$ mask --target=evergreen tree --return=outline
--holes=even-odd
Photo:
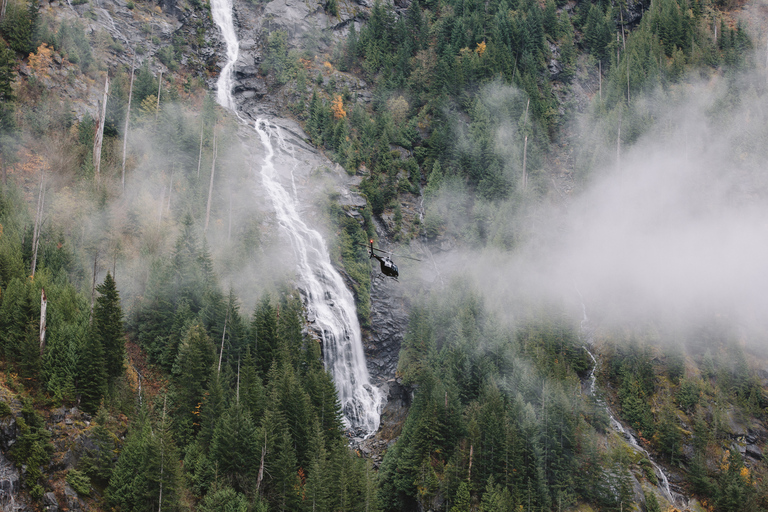
[[[20,0],[16,2],[8,2],[5,16],[0,22],[0,31],[5,39],[8,41],[10,47],[16,52],[27,56],[36,50],[37,46],[37,39],[35,36],[35,31],[39,16],[39,7],[37,2]]]
[[[211,442],[210,455],[211,462],[216,466],[218,474],[222,477],[236,490],[244,493],[253,487],[259,469],[261,449],[258,440],[260,436],[248,413],[241,404],[233,403],[227,410],[217,425]]]
[[[178,358],[173,371],[174,391],[172,398],[174,423],[178,435],[177,440],[181,446],[186,446],[199,431],[200,427],[197,417],[204,400],[204,394],[210,383],[212,375],[215,370],[215,349],[203,326],[199,324],[195,324],[189,329],[181,345]]]
[[[123,325],[123,315],[118,292],[116,288],[116,284],[109,271],[103,283],[97,286],[96,290],[100,295],[96,300],[94,308],[92,328],[93,335],[103,347],[105,368],[109,383],[113,381],[124,373],[125,355],[125,343]]]
[[[103,348],[99,339],[91,333],[85,339],[85,343],[81,345],[78,357],[77,391],[80,396],[80,405],[85,411],[93,413],[97,410],[107,388],[108,379]]]
[[[224,486],[208,493],[202,501],[198,509],[201,512],[248,512],[249,508],[246,496],[236,491],[232,487]]]
[[[263,415],[266,403],[265,391],[261,379],[258,375],[255,361],[251,354],[250,347],[248,347],[241,365],[240,378],[240,387],[239,391],[240,401],[245,409],[249,413],[254,424],[258,425]]]
[[[278,344],[277,315],[270,298],[269,294],[265,294],[257,306],[254,313],[254,318],[251,325],[251,333],[256,349],[255,354],[257,363],[257,367],[262,378],[265,377],[272,364],[277,354]]]
[[[613,34],[606,15],[598,4],[588,4],[590,5],[584,30],[584,41],[591,54],[597,59],[606,62],[608,58],[608,47],[612,40]]]
[[[11,85],[16,76],[16,74],[13,69],[16,63],[14,53],[4,44],[0,42],[0,101],[4,103],[11,102],[15,99]]]

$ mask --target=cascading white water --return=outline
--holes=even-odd
[[[676,506],[687,506],[687,499],[682,495],[673,491],[670,486],[668,478],[662,467],[654,461],[649,452],[639,444],[634,435],[617,420],[609,406],[595,394],[596,386],[596,374],[598,367],[598,361],[590,349],[594,342],[593,334],[586,311],[586,307],[580,292],[575,288],[581,299],[582,313],[582,319],[580,323],[580,338],[582,337],[583,347],[593,361],[593,366],[589,374],[589,392],[595,399],[596,403],[607,412],[611,426],[616,432],[623,436],[632,449],[645,455],[653,467],[658,481],[658,486],[670,503]]]
[[[261,171],[261,181],[274,205],[279,223],[289,236],[297,260],[299,277],[304,287],[308,314],[313,316],[322,336],[325,365],[333,377],[339,396],[346,426],[371,434],[378,429],[383,396],[380,390],[371,384],[362,346],[361,333],[353,297],[332,265],[327,247],[319,232],[311,228],[301,219],[297,206],[298,200],[294,177],[291,170],[293,198],[280,183],[275,168],[273,139],[285,153],[293,156],[292,148],[287,148],[279,128],[271,126],[266,120],[259,119],[254,126],[266,151]],[[232,68],[238,57],[239,45],[233,22],[231,0],[212,0],[212,9],[214,20],[221,30],[227,47],[227,62],[217,82],[217,100],[223,106],[236,112],[232,94],[233,83]]]
[[[212,14],[214,21],[220,29],[226,45],[227,57],[227,61],[221,72],[217,82],[217,102],[224,107],[234,111],[235,107],[232,95],[233,82],[232,69],[239,56],[239,42],[235,31],[233,17],[233,7],[232,0],[212,0],[211,5]]]
[[[307,226],[300,218],[295,200],[278,181],[273,160],[274,153],[272,139],[280,140],[266,120],[258,119],[255,127],[267,152],[261,170],[262,184],[273,202],[279,223],[289,235],[297,261],[300,279],[304,285],[309,316],[314,316],[322,336],[325,365],[334,379],[348,427],[363,428],[368,434],[378,429],[382,397],[379,389],[371,385],[362,346],[360,328],[356,315],[356,310],[352,294],[346,287],[341,277],[331,264],[329,253],[322,237],[317,231]]]

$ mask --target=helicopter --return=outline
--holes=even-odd
[[[376,258],[380,263],[381,273],[385,276],[390,277],[397,281],[399,274],[398,268],[388,255],[395,255],[393,253],[379,249],[373,247],[373,241],[372,238],[369,242],[369,259]],[[418,259],[400,255],[399,256],[417,261],[422,261]],[[377,255],[375,251],[385,254],[384,256]]]

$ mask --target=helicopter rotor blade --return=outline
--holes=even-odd
[[[358,243],[358,244],[370,249],[372,248],[374,251],[395,256],[399,258],[404,258],[413,260],[418,261],[423,261],[419,259],[398,253],[388,251],[374,247],[371,247],[370,243],[366,244]]]
[[[421,262],[423,260],[416,258],[407,256],[400,254],[398,254],[392,253],[399,258],[404,258],[412,260]]]

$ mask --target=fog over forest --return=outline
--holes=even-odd
[[[568,197],[551,192],[550,199],[521,213],[494,218],[494,223],[507,222],[522,232],[522,242],[511,251],[490,248],[434,256],[443,275],[471,275],[492,305],[514,316],[513,304],[523,305],[528,298],[565,303],[578,320],[582,314],[582,299],[592,320],[618,325],[623,322],[654,321],[680,326],[716,318],[753,332],[750,343],[762,343],[768,322],[764,314],[768,305],[768,204],[768,176],[765,172],[768,102],[753,91],[766,79],[762,68],[751,76],[715,77],[708,82],[694,81],[673,95],[658,94],[633,99],[641,106],[634,109],[646,115],[645,133],[636,141],[617,150],[616,137],[617,122],[611,127],[604,118],[596,126],[588,113],[575,119],[577,140],[588,140],[606,132],[609,143],[586,146],[580,158],[601,158],[605,163],[578,180]],[[509,152],[507,135],[500,130],[496,148],[500,153]],[[443,201],[461,202],[463,198],[444,191]],[[494,94],[516,94],[494,86]],[[425,280],[436,279],[427,264]],[[497,208],[502,212],[510,209],[502,204]]]

